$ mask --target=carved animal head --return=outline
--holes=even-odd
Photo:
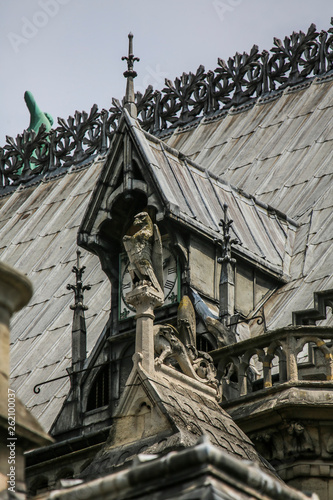
[[[133,225],[136,226],[143,227],[148,225],[149,226],[153,225],[152,224],[151,218],[147,212],[139,212],[134,218]]]

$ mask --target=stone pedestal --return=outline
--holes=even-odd
[[[33,416],[29,414],[21,402],[16,396],[15,391],[9,388],[9,351],[10,335],[9,324],[12,314],[25,306],[29,301],[32,295],[32,285],[25,275],[0,262],[0,439],[0,498],[7,498],[21,498],[25,498],[24,467],[24,450],[49,443],[53,441],[45,433]]]
[[[0,403],[1,415],[5,409],[7,415],[7,407],[3,408],[2,406],[7,399],[9,372],[9,322],[11,317],[14,312],[19,310],[28,303],[32,295],[32,287],[30,282],[25,276],[6,265],[0,262]]]
[[[164,298],[161,292],[159,292],[149,284],[143,284],[135,287],[132,291],[127,294],[126,299],[128,303],[132,305],[136,310],[136,334],[135,353],[138,353],[143,357],[141,362],[143,369],[149,373],[152,373],[154,369],[154,309],[163,304]]]
[[[10,401],[11,408],[15,409],[15,396],[14,391],[9,393],[9,350],[10,338],[9,322],[13,313],[23,307],[30,299],[32,295],[32,287],[29,280],[25,276],[4,264],[0,262],[0,415],[2,442],[0,446],[0,491],[7,490],[9,485],[6,481],[10,478],[6,475],[10,472],[10,466],[8,462],[10,449],[7,446],[8,442],[8,407]],[[15,455],[15,484],[16,488],[22,489],[23,485],[24,474],[23,465],[20,460],[20,457]],[[14,438],[15,448],[20,446]],[[16,411],[12,414],[16,418]]]

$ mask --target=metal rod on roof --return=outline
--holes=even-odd
[[[66,378],[71,376],[73,372],[62,376],[39,383],[34,386],[33,391],[35,394],[39,394],[40,392],[40,386],[59,380]],[[104,364],[95,365],[91,367],[84,369],[79,370],[74,373],[78,374],[76,373],[82,373],[88,371],[89,371],[95,368],[99,368],[107,365],[107,363],[102,363]]]

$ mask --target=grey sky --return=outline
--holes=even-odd
[[[312,22],[316,24],[318,30],[328,30],[333,12],[332,0],[135,0],[2,0],[0,7],[1,59],[2,63],[1,98],[0,145],[4,145],[6,135],[15,136],[29,126],[29,115],[23,99],[24,90],[32,91],[40,107],[51,114],[56,121],[58,116],[66,118],[77,110],[89,111],[94,102],[101,108],[110,108],[112,97],[122,98],[125,87],[123,73],[126,64],[120,58],[127,53],[127,35],[130,30],[134,33],[134,52],[141,60],[135,65],[138,76],[135,81],[136,89],[143,91],[149,83],[159,90],[163,88],[165,78],[173,79],[183,72],[195,71],[200,64],[211,70],[216,68],[217,58],[227,59],[236,52],[249,51],[254,43],[262,50],[273,47],[273,37],[281,38],[299,30],[306,31]]]

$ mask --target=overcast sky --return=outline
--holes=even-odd
[[[183,72],[195,71],[200,64],[211,70],[216,69],[218,57],[226,59],[238,52],[249,51],[253,44],[257,44],[260,50],[273,48],[273,37],[281,38],[299,30],[306,31],[311,23],[315,23],[318,30],[328,30],[333,12],[332,0],[1,0],[0,7],[1,59],[2,65],[0,89],[1,95],[0,145],[4,145],[6,135],[15,136],[29,126],[29,116],[23,97],[25,89],[31,91],[42,110],[50,113],[56,122],[57,117],[66,118],[77,110],[89,111],[94,102],[101,109],[110,107],[112,97],[122,98],[125,87],[123,73],[126,68],[120,57],[127,54],[127,35],[131,30],[134,35],[134,52],[141,60],[135,65],[138,76],[135,81],[136,89],[142,91],[151,83],[156,89],[163,89],[165,77],[172,80]]]

